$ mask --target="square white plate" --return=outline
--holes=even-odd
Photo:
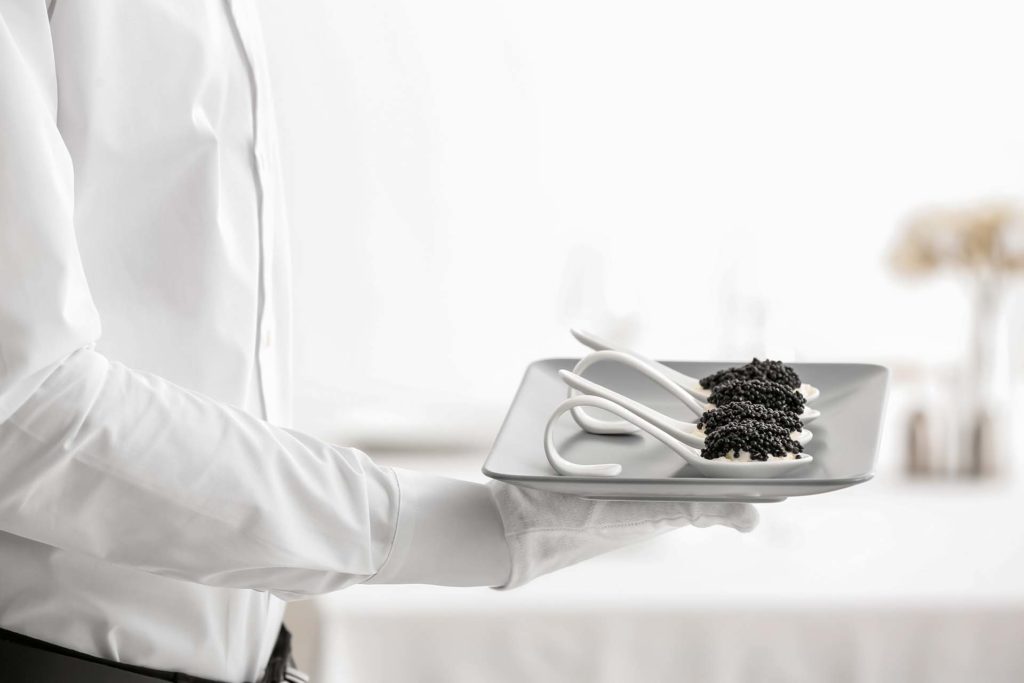
[[[804,450],[814,456],[814,462],[790,476],[768,479],[703,478],[667,447],[647,435],[600,436],[583,433],[568,414],[556,426],[555,442],[564,458],[581,463],[619,462],[624,469],[618,477],[571,477],[557,474],[548,463],[542,446],[545,423],[554,409],[567,395],[567,388],[556,373],[560,369],[573,369],[576,359],[546,359],[530,364],[482,471],[486,476],[517,485],[568,493],[588,498],[715,501],[778,502],[787,497],[822,493],[866,482],[874,475],[889,374],[885,367],[868,364],[822,363],[791,363],[803,381],[820,388],[821,396],[811,404],[823,414],[807,427],[815,436]],[[684,406],[647,379],[619,364],[603,363],[588,370],[587,377],[674,417],[691,421],[692,416]],[[665,362],[669,366],[696,378],[724,368],[743,363]]]

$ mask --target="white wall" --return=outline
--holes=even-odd
[[[888,276],[882,258],[901,219],[922,204],[1021,194],[1024,189],[1024,5],[1012,2],[733,2],[528,0],[487,2],[460,0],[346,2],[268,0],[265,4],[295,238],[298,424],[333,437],[377,444],[366,431],[424,439],[423,422],[444,424],[431,438],[444,449],[453,431],[487,442],[527,362],[536,357],[578,353],[565,328],[578,322],[667,358],[722,358],[769,352],[790,359],[948,360],[963,343],[964,300],[954,281],[909,286]]]

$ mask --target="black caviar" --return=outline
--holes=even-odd
[[[805,397],[800,393],[784,385],[769,381],[753,379],[754,380],[729,380],[718,385],[710,393],[709,402],[719,408],[727,404],[745,400],[777,410],[783,410],[798,414],[802,413],[806,402]]]
[[[742,420],[719,427],[707,435],[701,455],[704,459],[712,460],[724,457],[731,451],[737,458],[742,450],[749,452],[752,461],[766,461],[771,457],[780,457],[793,452],[799,460],[802,446],[790,437],[790,430],[784,427],[754,420]]]
[[[790,367],[777,360],[760,360],[755,357],[751,362],[745,365],[726,369],[714,373],[698,380],[703,389],[710,389],[726,381],[741,379],[758,379],[772,381],[796,389],[801,386],[801,380],[795,371]]]
[[[744,400],[739,400],[705,412],[697,423],[697,427],[709,433],[724,425],[741,420],[754,420],[771,424],[786,428],[790,432],[800,432],[804,426],[798,415],[789,411],[773,409],[763,405]]]

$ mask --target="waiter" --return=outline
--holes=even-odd
[[[377,466],[364,454],[290,430],[290,331],[288,241],[263,40],[253,0],[0,0],[0,679],[7,682],[281,681],[302,679],[289,665],[287,633],[280,627],[284,603],[363,582],[513,587],[549,571],[673,527],[721,523],[746,531],[757,522],[752,507],[739,505],[603,503],[501,485],[487,486]]]

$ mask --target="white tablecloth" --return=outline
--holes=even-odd
[[[761,506],[762,525],[747,536],[725,529],[683,530],[549,576],[513,592],[416,586],[361,586],[316,601],[322,622],[318,669],[324,682],[422,681],[532,681],[700,681],[706,683],[789,681],[1024,681],[1024,480],[1011,475],[997,482],[911,482],[901,478],[894,454],[871,483],[843,491]],[[475,476],[480,456],[441,463],[439,470]]]

